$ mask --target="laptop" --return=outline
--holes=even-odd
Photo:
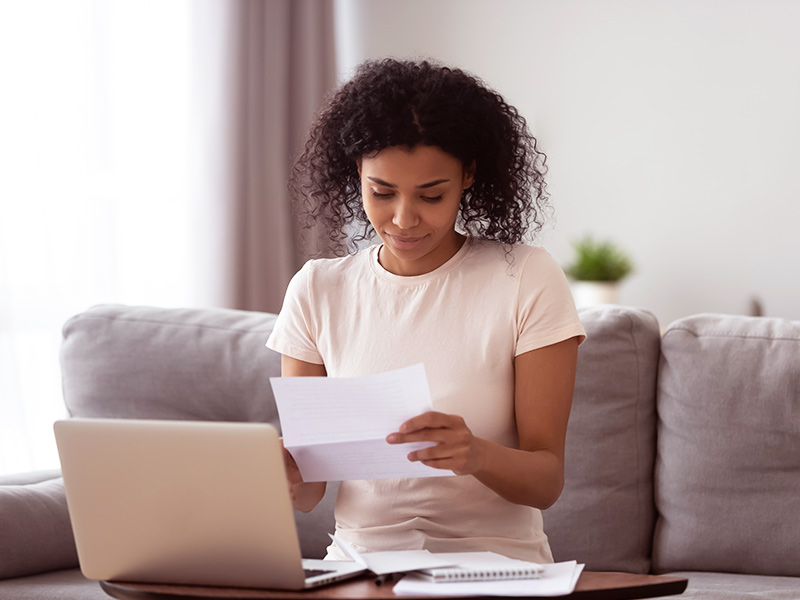
[[[359,563],[302,559],[277,430],[268,424],[116,419],[74,419],[57,421],[54,426],[69,512],[82,573],[93,580],[298,590],[322,585],[362,573],[366,568]]]

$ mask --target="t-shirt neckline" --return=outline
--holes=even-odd
[[[395,283],[407,285],[417,285],[444,276],[459,264],[468,254],[473,246],[474,240],[471,236],[467,236],[460,248],[450,259],[434,270],[420,275],[406,276],[394,274],[384,268],[380,263],[378,259],[380,249],[385,244],[376,244],[370,248],[369,259],[370,265],[373,271],[379,278]]]

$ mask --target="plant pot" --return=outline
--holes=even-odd
[[[619,304],[619,286],[618,282],[597,281],[573,281],[571,285],[572,292],[575,303],[578,308],[593,306],[604,304]]]

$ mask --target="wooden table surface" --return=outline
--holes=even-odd
[[[157,584],[142,584],[122,582],[101,582],[102,588],[112,597],[122,600],[191,600],[211,598],[245,600],[374,600],[401,598],[413,599],[424,598],[436,598],[431,596],[394,596],[391,585],[375,585],[373,577],[364,576],[356,579],[308,590],[295,592],[274,590],[205,587]],[[615,572],[585,572],[581,575],[573,593],[559,598],[574,600],[629,600],[658,597],[681,594],[687,586],[688,579],[668,576],[643,575]]]

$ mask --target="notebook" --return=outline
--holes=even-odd
[[[392,577],[402,573],[413,573],[437,583],[442,582],[446,583],[472,581],[493,581],[540,578],[544,570],[544,566],[537,563],[515,559],[489,551],[465,551],[459,552],[431,553],[427,550],[381,551],[362,554],[336,534],[332,538],[345,555],[357,562],[362,563],[371,571],[380,577],[377,581],[384,581],[384,576]]]
[[[302,559],[277,430],[268,424],[110,419],[70,419],[55,422],[54,428],[81,571],[89,579],[115,581],[296,590],[327,584],[365,571],[359,563]]]
[[[532,579],[539,578],[543,571],[543,566],[536,563],[512,559],[507,557],[490,552],[457,553],[440,554],[439,557],[451,557],[455,563],[451,566],[423,569],[419,572],[436,582],[481,581],[495,581],[515,579]]]

